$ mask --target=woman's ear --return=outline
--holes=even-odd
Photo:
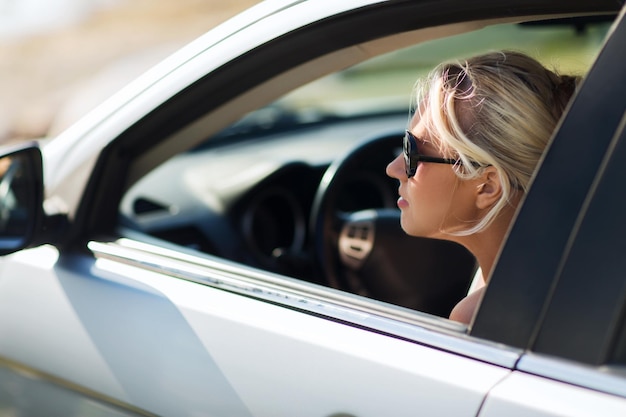
[[[499,175],[494,166],[489,166],[484,169],[483,174],[479,180],[479,184],[476,188],[476,206],[480,209],[488,209],[494,205],[498,201],[502,194],[502,188]]]

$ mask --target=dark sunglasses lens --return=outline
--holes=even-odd
[[[415,152],[416,142],[412,134],[408,130],[405,134],[403,141],[403,146],[405,165],[405,172],[409,178],[415,175],[416,170],[417,166],[417,160],[413,160],[413,156]]]

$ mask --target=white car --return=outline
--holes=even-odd
[[[161,63],[61,135],[43,144],[31,143],[0,150],[0,415],[7,416],[407,416],[511,417],[520,416],[626,416],[626,195],[623,191],[626,174],[626,27],[622,2],[613,0],[340,0],[267,0],[216,28]],[[454,244],[405,236],[400,229],[395,182],[384,175],[384,167],[397,154],[408,118],[412,85],[421,75],[443,60],[503,48],[523,50],[564,71],[584,73],[586,78],[554,136],[506,242],[476,316],[469,327],[446,319],[451,307],[470,290],[476,266],[471,254]]]

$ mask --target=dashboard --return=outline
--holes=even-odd
[[[342,184],[335,208],[338,212],[352,212],[372,208],[394,208],[397,197],[397,182],[386,176],[385,167],[401,149],[401,134],[408,118],[405,112],[345,119],[337,118],[330,121],[275,131],[237,134],[225,140],[208,139],[203,146],[170,159],[140,180],[125,194],[120,207],[121,225],[169,242],[274,272],[312,281],[319,280],[313,245],[314,239],[312,225],[316,201],[329,166],[340,161],[360,144],[392,132],[398,135],[398,147],[387,152],[368,154],[360,158]]]

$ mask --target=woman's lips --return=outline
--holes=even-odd
[[[401,196],[400,196],[397,201],[397,205],[399,209],[407,208],[409,207],[409,203]]]

